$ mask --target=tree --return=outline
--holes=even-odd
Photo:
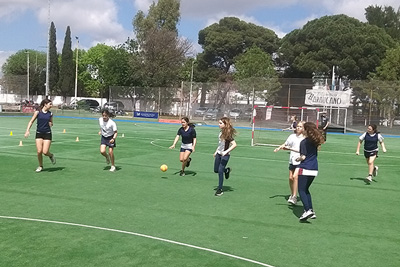
[[[388,34],[395,40],[400,41],[400,7],[396,12],[393,7],[389,6],[384,6],[384,7],[376,5],[369,5],[365,10],[365,15],[367,20],[369,24],[378,26],[379,28],[383,28],[386,32]]]
[[[281,86],[278,80],[278,76],[272,61],[271,56],[257,47],[252,47],[246,52],[240,55],[236,58],[234,78],[239,84],[239,92],[246,96],[248,105],[250,102],[250,97],[253,92],[259,94],[257,95],[271,102],[274,102],[277,91],[280,90]]]
[[[234,63],[234,59],[239,55],[244,53],[253,46],[259,47],[263,51],[271,55],[278,50],[279,43],[279,39],[273,31],[263,27],[250,23],[246,22],[234,17],[225,17],[217,23],[212,24],[199,32],[199,40],[198,42],[202,47],[204,51],[202,57],[205,62],[207,62],[207,68],[213,67],[222,70],[222,73],[228,73]]]
[[[106,85],[104,84],[105,66],[105,60],[106,56],[113,48],[104,44],[98,44],[91,48],[85,53],[81,57],[80,63],[84,66],[85,71],[79,75],[84,85],[84,89],[82,93],[87,96],[97,97],[101,96],[105,93]],[[112,81],[107,82],[112,84]]]
[[[138,56],[139,60],[134,62],[140,64],[140,76],[144,87],[148,88],[145,92],[145,97],[152,98],[160,92],[160,88],[164,87],[161,95],[163,102],[169,101],[175,93],[174,89],[168,89],[179,83],[177,78],[185,59],[185,55],[190,51],[191,47],[190,43],[186,40],[178,36],[177,25],[180,19],[180,1],[176,0],[159,0],[156,5],[154,2],[150,7],[147,17],[142,11],[138,12],[133,21],[133,26],[138,46]]]
[[[4,85],[7,89],[8,92],[13,92],[17,94],[24,95],[26,94],[27,82],[26,78],[27,72],[27,57],[29,56],[30,60],[29,69],[29,78],[30,94],[44,94],[45,71],[46,63],[46,53],[34,50],[21,50],[16,53],[10,56],[2,66],[2,71],[4,75],[5,85]]]
[[[337,15],[333,16],[326,16],[309,22],[301,29],[296,29],[285,36],[282,41],[282,45],[280,51],[280,59],[284,62],[285,76],[295,78],[311,78],[313,72],[323,73],[328,74],[334,65],[339,67],[339,75],[345,75],[352,79],[365,79],[369,73],[374,70],[380,63],[387,49],[394,47],[395,43],[393,39],[382,30],[374,26],[361,22],[356,19],[343,15]]]
[[[59,94],[65,98],[69,95],[74,95],[74,66],[73,53],[71,47],[71,35],[70,28],[68,25],[66,32],[64,40],[64,44],[63,46],[61,60],[60,75],[58,83],[58,90]]]
[[[59,78],[60,72],[59,60],[57,50],[56,33],[56,29],[54,24],[52,21],[51,23],[49,35],[49,44],[50,44],[48,52],[49,52],[49,87],[51,92],[55,92],[59,91],[57,87]]]

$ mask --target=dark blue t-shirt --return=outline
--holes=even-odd
[[[44,114],[40,109],[37,118],[37,132],[44,133],[49,133],[51,132],[51,128],[49,124],[50,121],[52,117],[52,113],[49,111],[45,113]]]
[[[193,143],[193,139],[196,138],[196,132],[194,128],[194,127],[189,126],[188,130],[186,132],[182,126],[178,131],[177,134],[178,135],[182,136],[182,143],[184,144],[188,144]]]
[[[300,146],[300,154],[306,156],[305,160],[303,161],[299,164],[299,168],[302,168],[308,170],[318,170],[318,162],[317,158],[318,154],[318,150],[316,146],[312,143],[310,139],[306,138],[301,141]]]

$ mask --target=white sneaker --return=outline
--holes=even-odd
[[[374,177],[378,175],[378,166],[374,166],[373,175]]]
[[[110,171],[111,172],[115,172],[116,168],[115,166],[111,166]]]
[[[314,213],[311,209],[309,210],[304,212],[299,219],[300,221],[304,221],[310,218],[314,215]]]
[[[44,167],[40,167],[40,166],[34,171],[37,172],[41,172],[43,168]]]
[[[53,155],[49,157],[51,162],[53,165],[56,164],[56,159],[54,154],[51,154]]]
[[[295,205],[296,205],[297,201],[297,196],[290,196],[288,200],[288,203]]]
[[[309,218],[312,219],[316,219],[317,217],[314,211],[313,210],[313,215]]]
[[[109,165],[110,163],[110,158],[108,154],[106,156],[106,164]]]
[[[372,182],[372,177],[373,176],[369,175],[365,178],[368,183]]]

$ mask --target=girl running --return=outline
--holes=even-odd
[[[99,118],[99,122],[100,128],[99,135],[101,135],[101,139],[100,152],[106,159],[106,164],[110,164],[111,161],[111,167],[109,171],[114,172],[116,171],[115,163],[115,159],[113,151],[116,146],[117,130],[117,126],[115,122],[110,118],[115,115],[106,109],[102,110],[102,118]],[[108,146],[108,153],[107,155],[106,148]]]
[[[314,179],[318,174],[318,161],[317,159],[319,146],[325,142],[324,138],[320,130],[318,130],[315,124],[311,122],[307,122],[303,124],[304,130],[305,139],[302,140],[300,144],[300,157],[296,160],[300,162],[295,171],[295,176],[298,176],[298,186],[299,194],[304,206],[304,213],[300,216],[300,221],[305,221],[309,218],[316,218],[315,212],[313,210],[312,200],[311,195],[309,189]]]
[[[234,138],[236,134],[236,130],[233,127],[230,119],[226,117],[222,117],[219,121],[219,125],[220,131],[218,138],[219,138],[219,143],[217,148],[214,154],[215,159],[214,166],[214,172],[218,174],[219,178],[219,182],[218,187],[216,191],[215,196],[221,196],[223,193],[223,184],[224,174],[226,179],[228,179],[230,175],[231,169],[230,167],[226,167],[230,157],[230,152],[237,146],[236,142]]]
[[[290,135],[285,142],[280,146],[273,151],[276,152],[282,149],[285,150],[290,150],[289,163],[289,184],[291,193],[288,199],[288,203],[295,205],[297,202],[297,191],[298,185],[297,178],[294,174],[296,167],[301,163],[295,160],[299,158],[300,143],[304,138],[303,131],[303,127],[304,121],[299,121],[296,127],[295,133]]]
[[[182,126],[178,131],[173,143],[169,148],[174,149],[176,144],[181,136],[182,136],[182,140],[179,157],[182,164],[181,167],[180,176],[184,176],[185,174],[184,169],[185,171],[185,167],[189,167],[190,165],[191,160],[190,156],[195,150],[196,143],[197,141],[196,136],[196,132],[194,128],[195,126],[191,123],[190,123],[188,118],[184,116],[181,120],[181,124]]]
[[[377,131],[377,126],[374,124],[370,124],[367,128],[367,132],[366,132],[360,136],[356,151],[356,155],[359,155],[359,152],[361,144],[364,140],[364,155],[366,159],[368,165],[368,169],[369,173],[365,180],[369,183],[372,182],[372,176],[376,176],[378,172],[378,166],[374,166],[374,162],[378,155],[378,140],[381,145],[382,150],[385,154],[386,150],[382,135]]]
[[[24,136],[27,138],[30,134],[30,129],[36,119],[37,119],[37,127],[35,140],[36,142],[37,154],[39,165],[36,170],[36,172],[41,172],[43,169],[43,155],[48,156],[52,164],[56,163],[55,155],[50,152],[50,148],[52,140],[52,135],[51,128],[53,125],[53,115],[50,111],[52,105],[52,101],[48,99],[44,99],[41,103],[38,110],[34,112],[33,116],[29,122]]]

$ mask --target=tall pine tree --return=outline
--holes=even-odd
[[[73,95],[74,91],[74,69],[73,52],[71,48],[72,43],[71,40],[71,36],[70,27],[68,26],[66,31],[62,53],[61,60],[60,75],[58,84],[59,94],[65,98],[69,95]]]
[[[49,35],[49,66],[49,86],[50,92],[55,92],[59,91],[57,89],[59,77],[59,64],[57,50],[56,34],[56,30],[55,26],[53,22],[51,22],[50,30]]]

